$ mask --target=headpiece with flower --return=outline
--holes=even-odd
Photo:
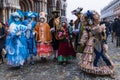
[[[85,25],[98,25],[100,22],[100,16],[96,11],[92,10],[88,10],[85,14],[84,12],[84,17],[87,24]]]

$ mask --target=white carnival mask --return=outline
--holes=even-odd
[[[19,17],[15,17],[15,21],[19,21],[21,19]]]

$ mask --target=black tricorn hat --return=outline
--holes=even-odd
[[[78,7],[78,8],[72,11],[72,14],[77,15],[77,14],[81,14],[81,13],[83,9],[82,7]]]
[[[53,13],[51,14],[57,14],[61,12],[57,10],[56,10],[51,12]]]

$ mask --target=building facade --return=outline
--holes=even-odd
[[[66,14],[66,0],[0,0],[0,13],[1,13],[0,17],[0,21],[4,22],[4,23],[8,21],[9,18],[11,13],[18,9],[22,10],[23,11],[34,11],[39,13],[39,12],[43,11],[47,13],[48,14],[48,18],[52,17],[51,16],[51,12],[55,10],[59,10],[60,11],[60,15],[61,15],[65,16]]]
[[[119,16],[120,14],[120,0],[112,0],[108,5],[101,10],[101,19],[106,18],[110,21],[111,21],[115,20],[113,19]]]
[[[20,9],[19,2],[19,0],[0,0],[0,13],[1,13],[0,17],[0,21],[4,22],[5,24],[6,20],[7,22],[10,16],[10,13],[14,12],[16,9]]]
[[[48,15],[48,19],[53,15],[51,14],[53,10],[54,12],[56,10],[60,12],[60,16],[66,16],[66,11],[67,5],[66,0],[48,0],[48,5],[47,3],[48,10],[47,8],[48,11],[46,12],[50,15]]]
[[[21,10],[24,11],[30,11],[41,12],[42,11],[47,12],[47,0],[20,0],[19,4],[20,3]]]

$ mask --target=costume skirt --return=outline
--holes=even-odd
[[[76,54],[73,48],[72,44],[71,44],[67,42],[60,42],[58,50],[58,60],[61,61],[65,61],[74,59],[76,56]]]
[[[26,38],[18,39],[19,38],[12,39],[14,38],[7,38],[6,44],[7,58],[7,64],[8,64],[14,67],[23,65],[26,60],[28,56],[27,44],[26,43]]]
[[[48,57],[52,55],[53,53],[53,49],[51,44],[47,43],[48,44],[42,43],[37,43],[37,54],[41,57]]]
[[[110,58],[107,53],[103,53],[103,51],[102,51],[99,53],[93,50],[92,46],[86,46],[83,53],[80,61],[79,64],[78,64],[81,69],[82,70],[88,73],[90,73],[100,75],[109,75],[114,73],[114,67],[112,61],[111,62]],[[98,63],[96,67],[96,61]],[[98,56],[101,55],[101,57]]]

